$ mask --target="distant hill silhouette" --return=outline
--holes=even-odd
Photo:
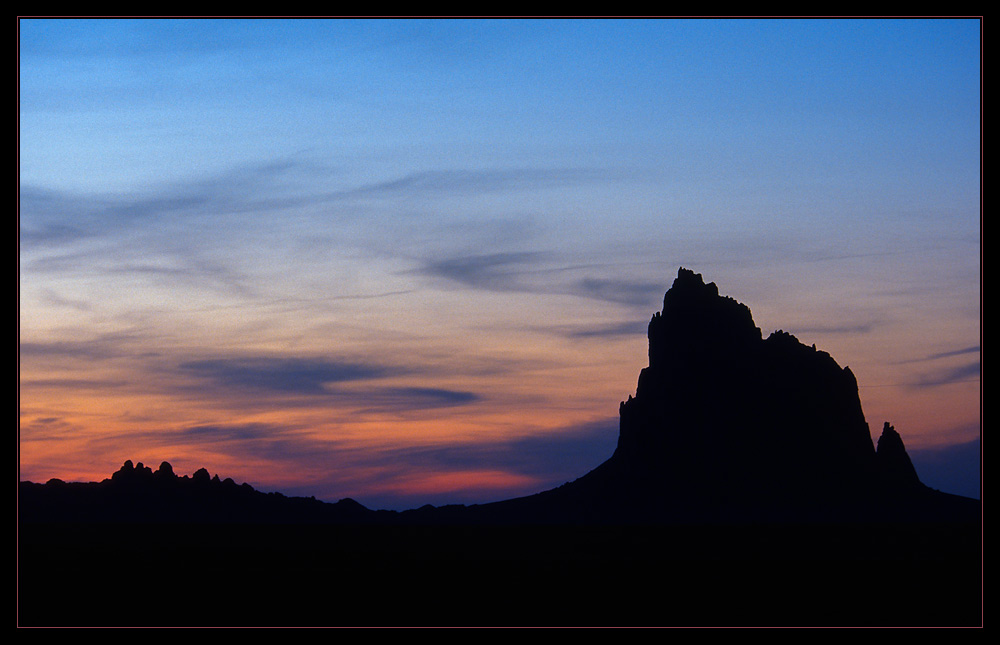
[[[163,462],[155,472],[140,462],[135,465],[128,459],[110,478],[98,483],[68,483],[55,478],[43,485],[26,482],[20,484],[19,512],[21,522],[188,523],[244,523],[275,524],[363,522],[376,520],[388,512],[373,512],[350,498],[331,504],[311,498],[289,497],[277,492],[266,493],[258,491],[246,483],[238,485],[231,479],[220,480],[218,475],[212,476],[202,467],[192,477],[176,475],[169,463]]]
[[[574,482],[532,496],[482,505],[427,506],[402,513],[369,510],[350,498],[331,504],[308,498],[263,493],[200,469],[190,478],[177,476],[166,461],[156,470],[128,461],[107,481],[88,484],[51,481],[44,485],[22,482],[20,494],[20,520],[303,523],[397,522],[670,523],[716,521],[827,521],[879,519],[973,519],[979,512],[980,502],[929,489],[920,482],[898,433],[887,421],[875,448],[862,410],[855,376],[827,353],[805,345],[781,330],[764,339],[747,306],[720,294],[715,283],[705,283],[700,275],[682,267],[649,324],[649,365],[640,372],[636,394],[620,404],[620,436],[614,454],[599,467]]]
[[[482,505],[427,506],[402,512],[370,510],[350,498],[334,503],[259,491],[200,469],[191,476],[177,476],[166,461],[155,470],[129,461],[102,483],[19,483],[19,621],[34,625],[484,625],[982,625],[981,502],[932,490],[920,482],[899,435],[887,421],[875,446],[861,407],[855,376],[827,354],[779,330],[764,339],[747,308],[682,267],[649,326],[649,365],[640,372],[636,393],[621,404],[617,450],[603,464],[573,482],[530,496]],[[102,593],[66,594],[82,582]],[[136,571],[153,578],[138,586]]]

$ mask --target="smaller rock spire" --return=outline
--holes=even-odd
[[[887,484],[900,488],[911,488],[923,486],[909,457],[900,436],[889,422],[885,422],[882,433],[877,442],[876,455],[879,471]]]

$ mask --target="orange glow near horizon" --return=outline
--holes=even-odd
[[[391,373],[367,383],[328,384],[324,393],[256,392],[251,385],[221,387],[196,373],[166,369],[161,358],[155,360],[159,375],[140,360],[113,364],[67,355],[22,355],[20,391],[20,478],[41,482],[53,477],[74,481],[96,481],[108,477],[127,458],[154,468],[168,460],[180,474],[204,467],[221,476],[256,482],[268,491],[289,485],[308,490],[311,482],[327,481],[323,488],[361,493],[413,496],[480,491],[483,496],[502,497],[504,491],[527,494],[547,485],[543,477],[464,463],[428,470],[409,456],[461,446],[465,450],[561,434],[568,428],[617,417],[617,403],[633,393],[639,370],[646,365],[645,338],[635,335],[617,343],[567,342],[540,344],[538,334],[508,332],[502,342],[482,343],[459,351],[473,360],[463,369],[457,353],[444,359],[441,377],[419,379]],[[937,448],[978,438],[978,380],[924,388],[892,383],[864,383],[865,376],[878,380],[900,378],[901,371],[888,369],[877,352],[872,362],[850,365],[859,380],[859,393],[875,442],[884,420],[893,423],[911,449]],[[610,456],[614,437],[607,438],[608,453],[593,456],[591,467]],[[427,409],[406,397],[432,398]],[[566,481],[586,472],[560,473]],[[391,467],[373,465],[382,456]],[[391,358],[394,347],[383,348]],[[211,388],[199,387],[199,378]]]
[[[646,326],[683,266],[749,307],[765,338],[779,328],[826,352],[855,373],[874,441],[887,420],[942,481],[975,489],[981,418],[981,23],[977,20],[361,21],[42,19],[19,19],[19,286],[19,469],[22,479],[103,480],[128,460],[208,471],[268,490],[287,489],[328,499],[372,489],[372,504],[413,504],[407,486],[446,501],[449,485],[465,500],[550,486],[584,475],[613,454],[619,403],[633,393],[647,359]]]

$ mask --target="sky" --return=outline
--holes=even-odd
[[[896,426],[923,482],[946,492],[981,497],[981,21],[974,19],[836,20],[325,20],[19,19],[19,479],[99,482],[130,460],[190,475],[199,467],[260,489],[399,510],[427,504],[482,503],[538,492],[577,479],[612,455],[617,441],[618,403],[634,393],[639,371],[647,365],[646,325],[682,265],[749,307],[765,337],[779,328],[827,352],[854,373],[874,441],[886,420]]]

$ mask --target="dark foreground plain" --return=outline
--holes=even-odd
[[[875,446],[853,373],[826,353],[779,330],[764,338],[746,307],[682,268],[649,326],[649,365],[640,372],[636,394],[621,403],[619,443],[610,459],[571,483],[527,497],[474,506],[423,507],[400,513],[370,510],[350,499],[333,504],[263,492],[200,471],[179,478],[166,461],[156,470],[128,461],[110,479],[95,483],[23,482],[19,485],[18,622],[25,626],[360,626],[977,627],[983,624],[982,503],[932,490],[921,483],[897,430],[886,421]]]
[[[847,525],[626,527],[574,526],[309,526],[42,524],[20,526],[18,624],[25,626],[943,626],[982,626],[982,575],[979,525],[937,525]]]

